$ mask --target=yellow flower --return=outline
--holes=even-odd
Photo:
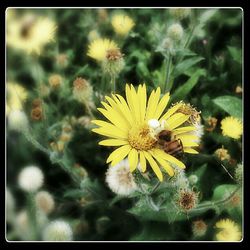
[[[28,93],[27,92],[25,88],[24,88],[20,85],[16,83],[7,83],[7,102],[6,109],[7,116],[10,112],[11,111],[18,110],[22,110],[23,108],[23,103],[26,101]]]
[[[114,41],[107,39],[98,38],[91,42],[89,46],[88,47],[88,51],[87,55],[92,58],[98,61],[103,61],[106,57],[107,50],[113,49],[117,49],[118,47],[116,43]]]
[[[243,132],[243,129],[242,122],[238,119],[231,116],[229,117],[227,117],[222,120],[221,123],[222,134],[225,136],[227,136],[235,139],[239,139],[241,136]]]
[[[123,36],[128,34],[131,29],[132,29],[135,24],[133,20],[129,17],[127,15],[119,14],[118,14],[113,16],[111,22],[114,29],[116,33]]]
[[[8,21],[7,26],[7,44],[14,48],[23,50],[28,53],[32,53],[40,54],[44,46],[48,43],[54,40],[55,30],[56,30],[56,26],[53,21],[45,17],[39,17],[31,14],[27,14],[19,18],[15,18]]]
[[[97,108],[109,121],[93,120],[92,122],[100,127],[92,129],[93,132],[103,135],[109,138],[98,143],[104,146],[120,146],[111,153],[107,160],[107,164],[111,162],[112,167],[128,156],[130,171],[132,172],[138,167],[142,172],[146,172],[146,162],[147,160],[160,181],[164,180],[161,170],[161,166],[170,176],[174,176],[174,170],[171,165],[184,169],[185,165],[179,160],[172,155],[165,152],[159,144],[157,139],[158,131],[163,130],[170,131],[172,137],[176,137],[176,140],[180,139],[183,147],[183,151],[187,153],[199,153],[190,147],[199,145],[193,141],[197,140],[197,136],[188,134],[187,133],[196,129],[194,126],[178,127],[189,119],[189,115],[176,112],[180,106],[180,104],[172,107],[162,115],[167,105],[170,98],[169,92],[160,99],[160,88],[153,90],[147,102],[146,85],[139,85],[137,92],[133,85],[126,84],[126,100],[120,95],[116,94],[112,94],[112,98],[107,96],[105,97],[108,102],[102,102],[103,108]],[[163,127],[161,130],[159,124]]]
[[[221,231],[216,234],[216,240],[221,241],[240,241],[242,236],[241,231],[240,231],[238,226],[236,223],[229,219],[223,219],[219,221],[218,221],[215,226],[217,228]]]

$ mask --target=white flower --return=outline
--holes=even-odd
[[[173,24],[169,27],[167,32],[170,38],[176,41],[182,40],[180,39],[182,38],[184,31],[183,33],[183,29],[182,26],[178,23],[174,23],[176,24]]]
[[[28,130],[28,119],[26,115],[23,111],[18,110],[14,110],[12,111],[11,111],[8,117],[8,125],[11,130],[15,130],[19,132],[24,132]]]
[[[137,186],[134,180],[134,178],[131,172],[130,172],[128,159],[125,159],[118,163],[117,165],[113,166],[109,166],[109,167],[106,173],[106,182],[111,190],[115,193],[119,195],[127,196],[134,192],[137,188]]]
[[[18,177],[18,183],[22,190],[29,192],[34,192],[38,190],[43,184],[44,180],[44,176],[40,168],[39,168],[35,166],[27,166],[29,167],[25,167],[20,173]]]
[[[56,220],[51,222],[50,222],[43,232],[43,240],[46,241],[71,241],[73,238],[73,234],[71,226],[66,222],[62,220]]]
[[[35,197],[36,206],[46,214],[48,214],[52,212],[55,206],[54,198],[53,197],[49,192],[45,191],[41,191],[37,193]]]

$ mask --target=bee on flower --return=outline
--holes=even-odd
[[[126,84],[125,93],[126,91],[126,101],[120,94],[112,94],[112,98],[106,95],[107,102],[102,102],[103,108],[97,108],[109,121],[97,120],[91,122],[100,127],[92,129],[92,131],[109,138],[98,143],[104,146],[114,146],[118,148],[111,153],[106,162],[114,166],[128,156],[130,171],[134,173],[139,162],[143,173],[146,171],[148,162],[159,180],[163,181],[162,169],[172,176],[176,173],[171,165],[184,169],[185,167],[184,163],[178,159],[179,152],[197,154],[198,152],[192,148],[198,146],[198,143],[194,141],[198,139],[197,135],[187,134],[187,132],[195,131],[196,127],[191,125],[180,127],[191,117],[177,111],[180,106],[178,105],[171,107],[165,114],[164,111],[170,98],[169,92],[160,98],[161,93],[160,88],[153,90],[147,101],[146,84],[139,85],[137,92],[133,85]],[[152,129],[149,122],[152,119],[156,121]],[[162,123],[163,129],[157,129]],[[154,135],[154,127],[156,129]]]

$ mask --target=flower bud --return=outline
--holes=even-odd
[[[197,220],[193,222],[192,226],[192,230],[195,237],[201,237],[205,235],[207,231],[207,224],[202,220]]]
[[[35,197],[36,206],[46,214],[48,214],[52,212],[54,210],[55,204],[53,196],[48,192],[44,191],[41,191],[37,193]]]
[[[62,78],[59,74],[55,74],[49,77],[49,83],[51,87],[51,88],[56,89],[60,87],[62,83]]]
[[[73,83],[73,95],[76,100],[82,103],[88,103],[88,105],[91,101],[92,103],[93,89],[89,82],[86,80],[80,77],[77,77]]]
[[[119,74],[124,67],[125,64],[124,63],[123,55],[120,51],[120,50],[116,48],[117,49],[111,49],[107,50],[106,55],[106,57],[102,64],[103,70],[104,72],[109,74],[110,75],[115,76]]]
[[[175,41],[177,41],[181,40],[182,37],[184,32],[182,26],[180,24],[176,23],[174,24],[173,24],[169,27],[167,32],[169,37]]]

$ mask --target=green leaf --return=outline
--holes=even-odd
[[[199,56],[197,57],[193,57],[185,60],[178,64],[175,69],[173,75],[174,73],[174,77],[176,77],[181,74],[184,73],[185,73],[185,71],[199,62],[203,60],[204,60],[204,58]]]
[[[83,190],[77,189],[71,189],[67,191],[64,193],[64,198],[80,198],[84,196],[84,194]]]
[[[227,47],[230,54],[234,60],[240,64],[242,63],[242,50],[238,48],[230,46]]]
[[[226,112],[232,116],[242,119],[242,100],[236,97],[232,96],[221,96],[214,99],[213,100],[214,103]]]
[[[199,69],[189,78],[190,79],[178,88],[177,89],[172,96],[172,100],[181,99],[185,99],[185,98],[198,82],[198,81],[200,77],[205,75],[206,74],[206,70],[202,69]]]

